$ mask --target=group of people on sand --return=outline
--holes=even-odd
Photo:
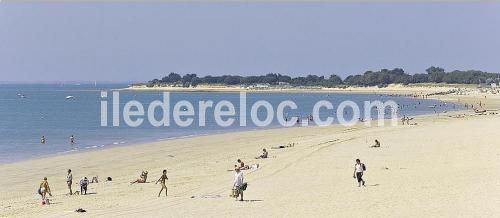
[[[474,104],[472,103],[469,103],[471,104],[465,103],[464,106],[466,109],[471,109],[476,111],[479,110],[485,110],[483,109],[487,106],[486,105],[484,102],[480,101]]]
[[[73,145],[76,143],[74,135],[71,135],[69,138],[69,142],[72,146]],[[40,139],[40,143],[42,144],[46,144],[47,140],[45,136],[43,134]]]
[[[95,183],[99,182],[97,177],[93,177],[91,182],[87,177],[82,177],[78,183],[80,187],[80,191],[75,191],[74,193],[72,188],[73,182],[73,177],[72,170],[68,168],[66,179],[66,184],[69,190],[69,195],[78,194],[82,195],[86,195],[87,193],[88,185],[91,183]],[[47,199],[47,195],[48,193],[50,197],[52,197],[51,190],[48,181],[47,177],[44,177],[44,178],[41,182],[38,189],[38,194],[41,195],[43,203],[45,204],[45,200]]]
[[[166,185],[166,180],[168,180],[167,174],[167,170],[165,168],[162,172],[162,174],[155,184],[159,184],[157,183],[160,182],[162,186],[160,191],[158,195],[159,198],[164,189],[165,191],[165,196],[168,196],[168,193]],[[140,178],[131,182],[130,183],[130,184],[143,183],[147,183],[148,171],[142,171]]]
[[[401,117],[402,125],[405,125],[405,122],[407,125],[411,125],[410,122],[410,121],[414,119],[415,118],[410,118],[409,116],[403,115],[402,119]]]
[[[247,189],[247,184],[244,180],[243,170],[251,169],[251,167],[247,165],[240,159],[238,159],[234,169],[233,192],[231,196],[243,202],[243,192]],[[363,174],[366,169],[366,165],[359,160],[361,159],[356,159],[356,162],[354,166],[353,178],[357,179],[358,187],[365,186],[365,182],[363,178]],[[44,205],[47,198],[47,194],[52,197],[51,190],[47,178],[45,177],[40,184],[38,191],[42,198]],[[165,196],[168,196],[168,190],[166,184],[166,180],[168,180],[166,168],[164,169],[160,177],[155,184],[161,183],[161,188],[157,196],[160,197],[164,189],[165,191]],[[90,182],[87,177],[82,177],[79,183],[80,187],[80,194],[85,195],[87,194],[87,188]],[[66,178],[66,182],[70,195],[74,194],[72,189],[73,179],[72,169],[68,169]],[[139,179],[130,182],[130,184],[143,183],[147,183],[148,171],[142,171]],[[259,159],[267,159],[269,154],[266,148],[264,148],[261,155],[254,158]],[[380,142],[375,139],[375,145],[370,147],[380,147]],[[290,144],[286,146],[278,146],[277,148],[293,147],[295,144]],[[92,182],[97,182],[97,177],[93,177]],[[257,169],[260,164],[256,164]],[[111,181],[110,176],[107,181]]]
[[[73,180],[72,170],[68,168],[66,180],[67,186],[69,190],[69,194],[71,195],[76,194],[86,195],[87,193],[88,186],[91,182],[89,180],[86,176],[82,177],[79,182],[80,189],[79,193],[78,191],[73,192],[72,188]],[[97,182],[97,177],[93,177],[92,182],[92,183]]]
[[[98,181],[97,176],[93,177],[91,182],[87,177],[82,177],[80,181],[79,180],[80,191],[73,192],[72,186],[73,184],[73,177],[72,170],[68,168],[66,179],[66,184],[69,190],[69,195],[78,194],[83,195],[87,194],[88,185],[91,183],[97,183]],[[40,184],[38,189],[38,193],[42,198],[43,204],[46,204],[47,194],[52,197],[51,189],[50,188],[47,177],[44,177]],[[168,196],[166,184],[166,180],[168,180],[167,174],[167,170],[164,169],[162,174],[155,184],[161,183],[162,187],[158,195],[159,198],[164,189],[165,191],[165,196]],[[148,171],[143,171],[140,178],[130,183],[132,184],[137,183],[146,183]],[[112,181],[112,177],[108,177],[106,181]]]
[[[232,192],[231,197],[238,199],[239,196],[241,202],[242,200],[243,202],[243,193],[246,189],[247,188],[247,184],[248,183],[244,182],[243,170],[248,170],[254,168],[259,168],[259,164],[254,164],[251,166],[247,165],[240,159],[238,159],[236,164],[234,166],[235,175],[234,176]],[[254,158],[257,159],[267,159],[269,155],[269,154],[266,148],[262,148],[262,154]]]

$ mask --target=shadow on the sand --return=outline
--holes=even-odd
[[[80,194],[83,195],[94,195],[98,193],[96,192],[89,193],[91,192],[84,194]]]
[[[263,200],[244,200],[244,202],[261,202],[265,200]]]

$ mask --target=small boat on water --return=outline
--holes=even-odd
[[[65,99],[68,100],[74,99],[74,96],[68,95],[70,96],[66,96]]]

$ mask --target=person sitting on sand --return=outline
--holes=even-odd
[[[142,172],[139,179],[136,180],[131,182],[131,184],[138,183],[146,183],[147,179],[147,177],[148,171],[142,171]]]
[[[243,201],[243,193],[244,189],[243,187],[244,183],[244,179],[243,174],[239,168],[236,168],[235,171],[235,176],[233,184],[234,195],[233,195],[237,200],[238,196],[241,196],[240,201]]]
[[[362,186],[361,185],[365,186],[365,182],[362,177],[363,176],[363,172],[367,169],[366,168],[364,164],[365,163],[361,163],[360,159],[356,159],[356,163],[354,167],[354,169],[353,178],[357,179],[358,183],[358,187]]]
[[[265,148],[261,151],[263,151],[262,155],[258,156],[258,157],[255,158],[257,159],[263,159],[268,158],[268,153],[266,149]]]
[[[88,181],[87,177],[83,177],[80,181],[79,184],[80,182],[80,189],[81,187],[80,194],[82,195],[86,195],[87,191],[88,183],[89,185],[89,179]]]
[[[72,175],[71,171],[72,173],[71,169],[68,169],[68,172],[66,180],[67,185],[69,190],[69,194],[71,195],[73,194],[72,191],[72,180],[73,182],[72,178],[73,179]]]
[[[250,169],[251,168],[247,165],[244,165],[246,164],[242,161],[240,160],[242,159],[238,159],[237,161],[238,165],[237,164],[236,168],[242,170]]]
[[[162,193],[163,189],[165,189],[165,193],[167,197],[168,195],[168,193],[166,185],[166,180],[168,180],[167,174],[167,170],[165,169],[164,168],[162,176],[159,178],[155,184],[158,184],[156,183],[161,182],[162,187],[158,195],[159,198],[161,193]]]
[[[375,143],[375,144],[369,147],[374,148],[379,148],[380,147],[380,143],[376,138]]]
[[[49,184],[48,183],[47,177],[44,177],[44,178],[40,184],[38,192],[42,197],[42,200],[45,200],[46,198],[46,194],[48,193],[52,198],[52,196]]]

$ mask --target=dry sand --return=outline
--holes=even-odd
[[[104,217],[314,217],[497,217],[500,212],[500,143],[498,139],[500,115],[475,115],[470,112],[462,112],[463,118],[453,118],[460,113],[421,116],[415,119],[418,125],[367,127],[361,124],[351,127],[340,126],[288,128],[231,133],[173,140],[59,156],[0,165],[0,216],[13,217],[73,217],[77,216]],[[244,171],[245,179],[249,184],[243,203],[229,198],[234,172],[229,172],[238,157],[248,164],[259,163],[260,169]],[[90,184],[88,196],[68,196],[65,181],[67,168],[73,169],[74,184],[83,176],[91,177],[98,175],[101,181],[97,184]],[[42,206],[36,190],[40,181],[46,175],[54,194],[50,205]],[[359,158],[368,166],[365,175],[367,187],[358,187],[352,176],[355,158]],[[164,168],[168,169],[168,179],[169,196],[157,198],[157,193],[161,186],[153,184]],[[269,149],[271,158],[263,160],[252,159],[264,148],[291,143],[297,143],[295,147],[284,149]],[[130,185],[130,181],[137,179],[142,170],[148,170],[151,183]],[[498,103],[498,97],[489,96],[485,101],[492,111]],[[376,138],[381,142],[382,148],[368,148]],[[481,94],[469,94],[470,100],[475,102],[481,99]],[[81,215],[72,211],[80,207],[86,209],[87,213]],[[458,101],[458,96],[444,96],[450,100]],[[103,182],[106,176],[113,177],[113,182]],[[74,190],[79,189],[77,185],[73,185]]]

